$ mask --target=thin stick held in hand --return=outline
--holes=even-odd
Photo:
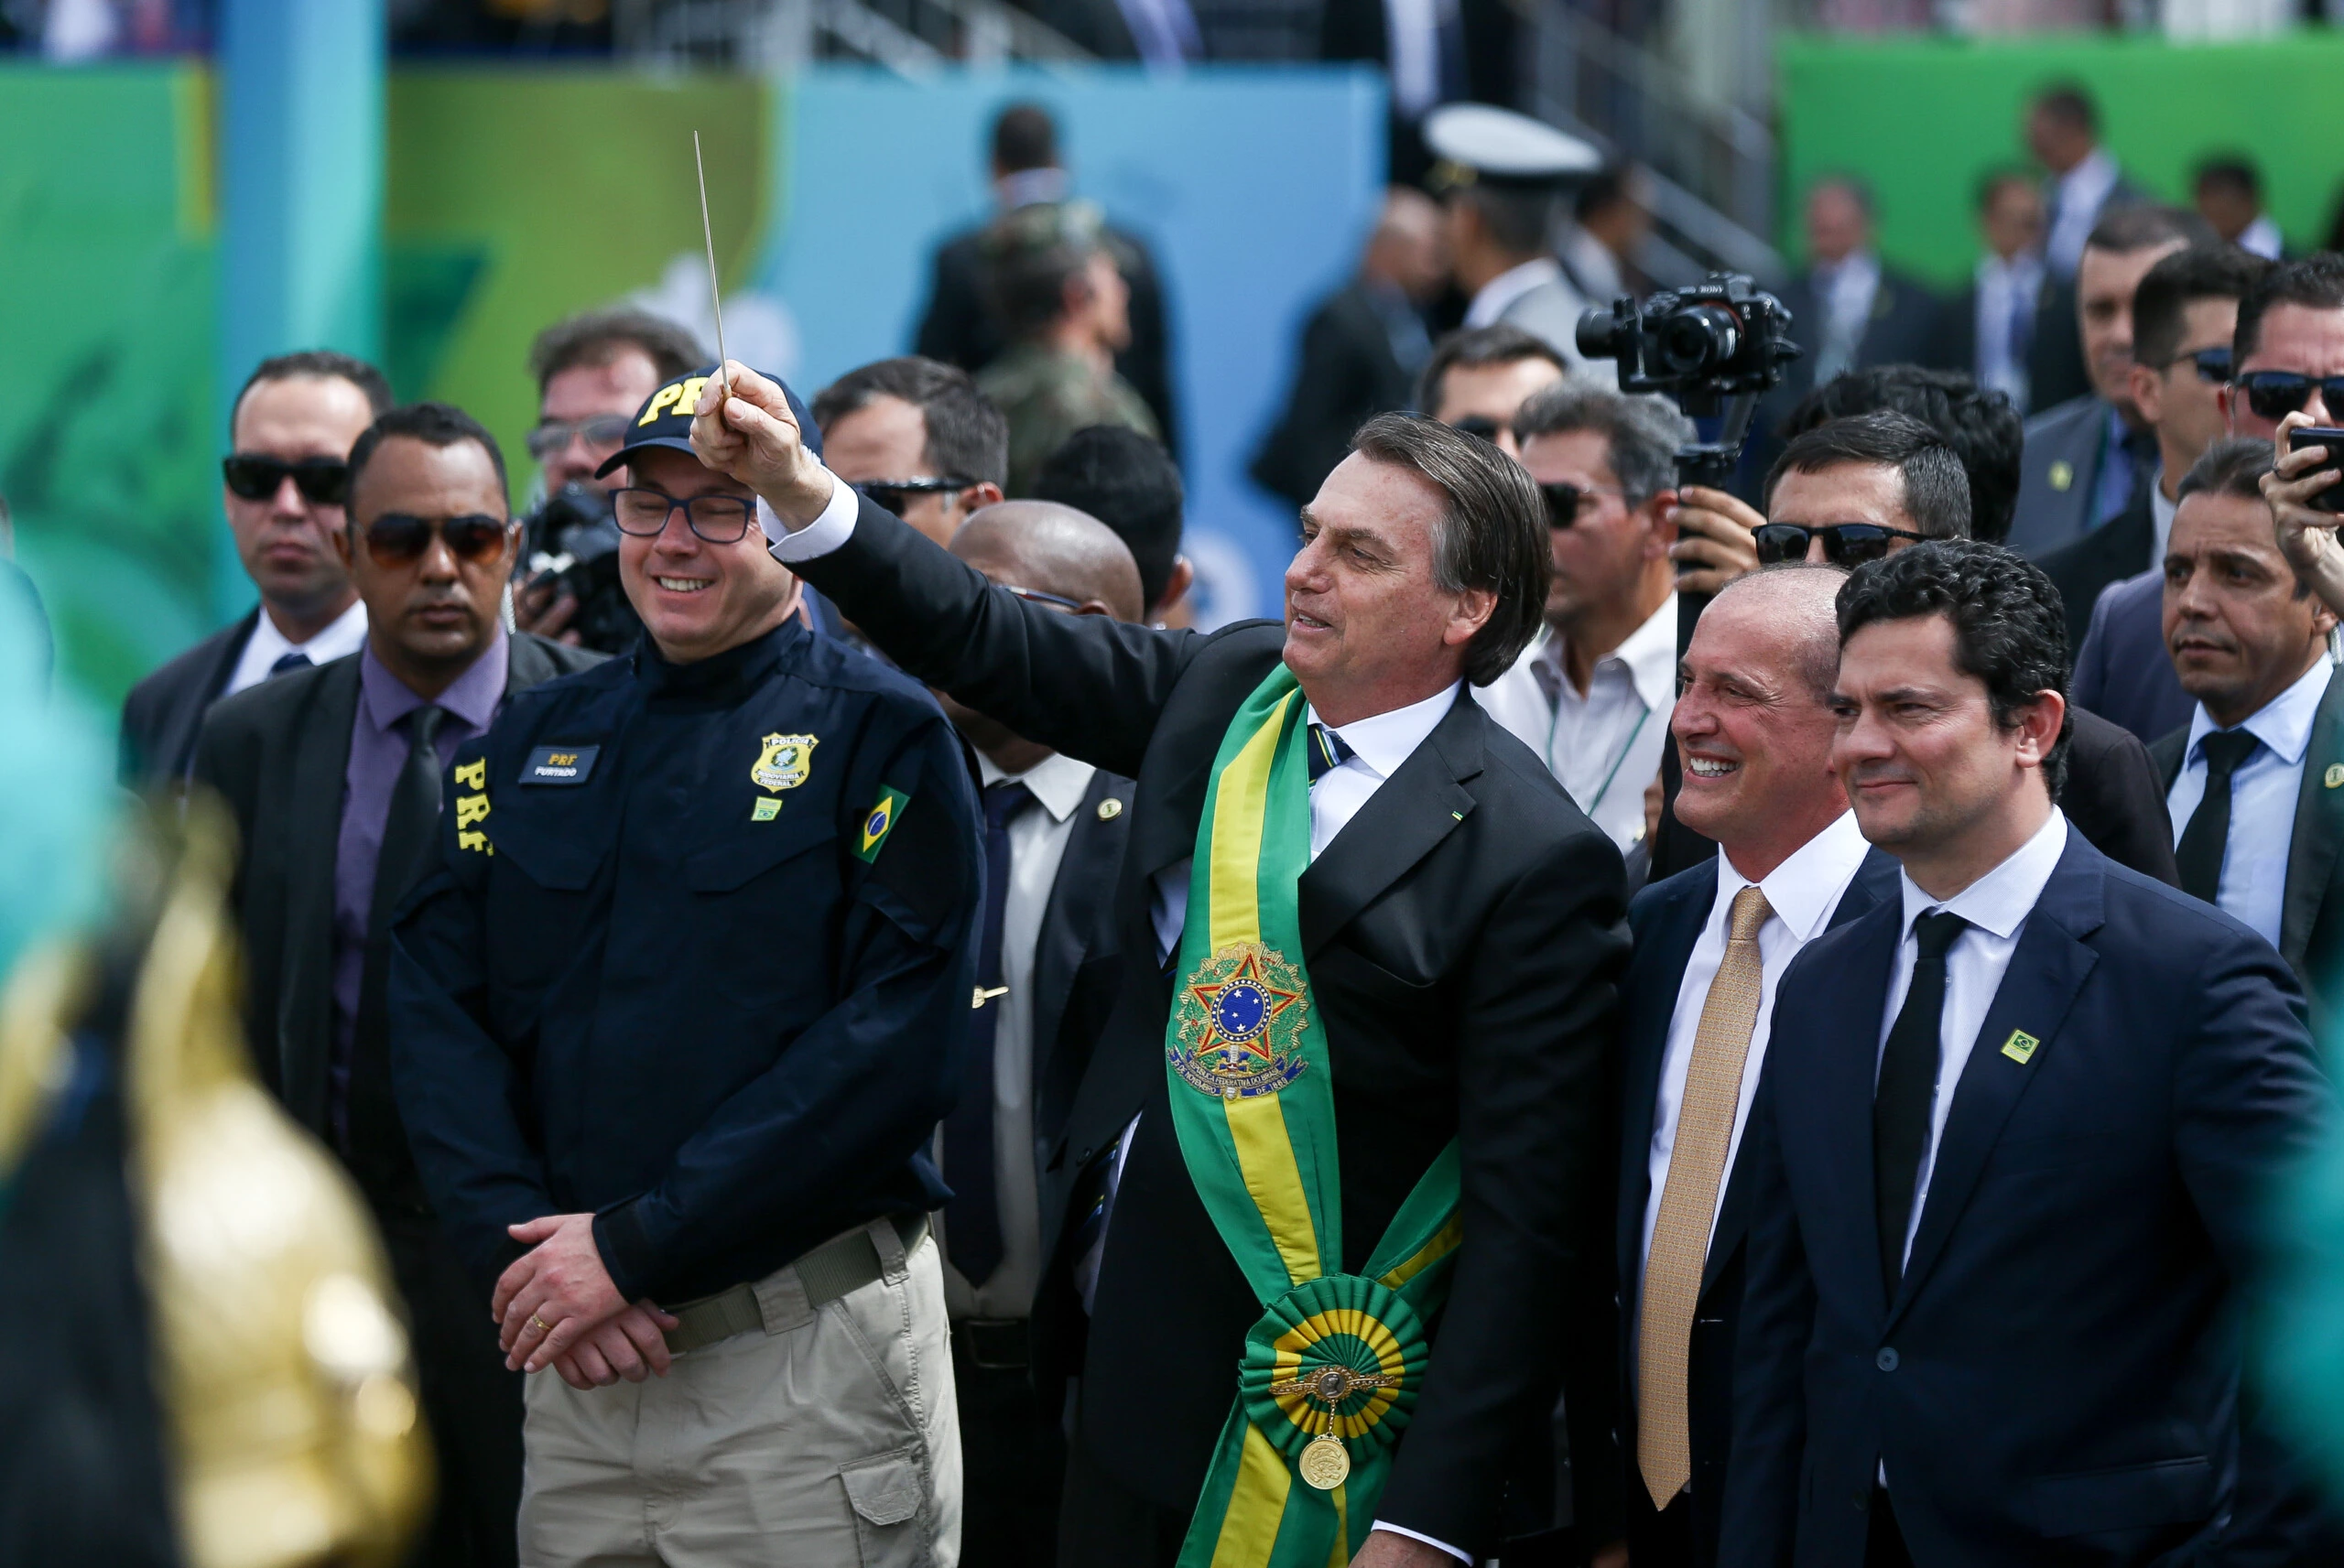
[[[725,351],[717,264],[713,245],[700,135],[694,130],[695,160],[711,293],[711,303],[719,356],[719,383],[721,395],[729,395],[729,360]]]

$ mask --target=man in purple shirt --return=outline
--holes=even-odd
[[[436,838],[443,770],[458,744],[484,731],[511,693],[589,665],[601,655],[504,630],[499,611],[521,532],[510,517],[502,455],[487,430],[454,407],[425,403],[382,415],[350,451],[347,523],[335,546],[368,611],[368,639],[359,654],[239,693],[212,709],[197,746],[195,776],[226,801],[241,844],[234,898],[247,954],[247,1030],[260,1076],[297,1118],[336,1150],[364,1194],[382,1230],[410,1317],[425,1414],[440,1457],[437,1518],[417,1561],[456,1565],[513,1564],[521,1461],[519,1375],[505,1371],[483,1292],[449,1251],[423,1193],[391,1095],[385,1030],[385,932]]]

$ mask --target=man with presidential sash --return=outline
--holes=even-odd
[[[1301,517],[1302,546],[1286,575],[1285,623],[1243,622],[1205,636],[1061,614],[993,585],[829,475],[805,447],[777,385],[736,371],[729,396],[703,396],[692,436],[704,461],[752,485],[767,503],[773,546],[906,670],[1024,735],[1139,782],[1118,905],[1125,979],[1058,1147],[1047,1152],[1056,1258],[1035,1312],[1043,1354],[1080,1375],[1059,1552],[1063,1567],[1317,1568],[1470,1562],[1497,1549],[1510,1463],[1531,1449],[1565,1376],[1582,1494],[1605,1490],[1609,1379],[1601,1206],[1604,1071],[1624,940],[1620,859],[1525,748],[1488,720],[1465,689],[1503,673],[1536,627],[1548,568],[1542,499],[1523,471],[1485,443],[1408,416],[1373,419]],[[1581,1495],[1580,1521],[1602,1540],[1613,1506]]]

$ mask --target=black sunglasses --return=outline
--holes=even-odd
[[[338,505],[343,503],[347,492],[348,470],[343,460],[318,457],[288,461],[266,455],[237,453],[222,459],[222,477],[229,491],[249,502],[272,499],[288,477],[292,478],[300,494],[314,505]]]
[[[2246,373],[2236,377],[2236,384],[2245,392],[2250,407],[2260,417],[2274,421],[2303,408],[2312,389],[2317,386],[2331,413],[2344,411],[2344,375],[2314,377],[2290,372],[2267,370]]]
[[[968,488],[977,481],[955,476],[935,478],[885,481],[868,481],[854,483],[851,488],[883,509],[899,515],[911,497],[925,494],[953,492]]]
[[[503,549],[510,524],[488,514],[468,514],[437,520],[394,513],[376,517],[361,530],[370,557],[377,568],[393,568],[414,563],[427,552],[435,533],[444,540],[452,557],[470,564],[491,559]]]
[[[2193,365],[2199,379],[2211,384],[2221,384],[2230,382],[2232,366],[2232,351],[2229,345],[2218,345],[2194,351],[2185,356]]]
[[[1544,501],[1550,528],[1571,527],[1592,498],[1601,495],[1624,495],[1624,492],[1617,488],[1578,485],[1568,481],[1538,482],[1537,488]]]
[[[568,447],[573,438],[582,437],[590,449],[614,449],[624,440],[631,423],[631,415],[612,415],[570,421],[544,420],[528,433],[526,445],[533,459],[541,463]]]
[[[628,487],[613,492],[614,521],[622,533],[639,537],[652,537],[663,533],[669,516],[679,508],[684,513],[689,531],[708,544],[734,545],[745,535],[755,514],[754,501],[729,494],[711,494],[683,500],[646,487]]]
[[[1889,553],[1892,539],[1925,540],[1923,534],[1865,522],[1813,526],[1768,523],[1753,529],[1753,538],[1761,566],[1772,566],[1805,560],[1811,538],[1822,539],[1827,561],[1848,568],[1880,559]]]

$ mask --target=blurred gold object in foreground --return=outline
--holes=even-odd
[[[144,1225],[144,1267],[181,1545],[189,1568],[288,1568],[309,1564],[391,1564],[402,1561],[429,1502],[429,1454],[417,1403],[411,1362],[381,1248],[357,1190],[327,1152],[297,1129],[253,1077],[240,1034],[238,958],[226,905],[231,830],[216,807],[198,797],[180,826],[153,816],[124,857],[123,882],[147,884],[153,926],[131,1004],[124,1069],[132,1194]]]

